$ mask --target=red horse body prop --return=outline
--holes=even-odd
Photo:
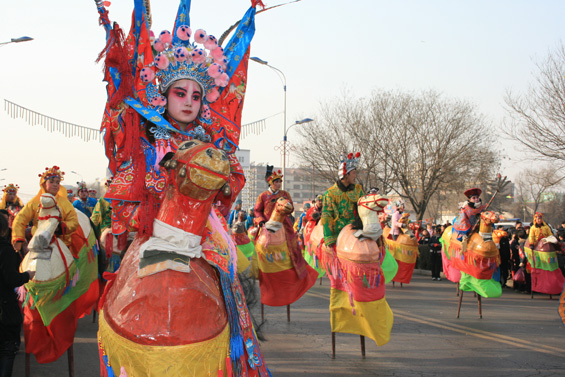
[[[165,196],[154,224],[153,236],[136,239],[128,250],[114,281],[109,284],[102,300],[99,337],[103,371],[133,376],[206,376],[210,375],[267,376],[268,371],[262,360],[241,286],[235,273],[236,259],[236,246],[213,207],[214,197],[229,178],[229,162],[227,156],[212,145],[193,140],[182,144],[172,159],[168,154],[164,166],[170,170]]]

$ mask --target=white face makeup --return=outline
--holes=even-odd
[[[183,131],[198,117],[202,103],[202,91],[199,84],[194,81],[187,79],[183,79],[175,82],[170,88],[167,93],[167,103],[166,108],[168,113],[179,125]]]

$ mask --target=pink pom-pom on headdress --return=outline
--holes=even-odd
[[[208,105],[204,105],[202,106],[201,117],[205,119],[210,119],[211,117],[211,113],[210,109]]]
[[[215,80],[215,84],[218,86],[223,87],[227,86],[227,85],[229,81],[229,76],[225,73],[221,73],[221,75],[217,78]]]
[[[185,47],[179,47],[177,48],[176,48],[174,53],[175,59],[179,62],[183,62],[185,61],[189,58],[190,54],[187,48]]]
[[[213,89],[209,91],[206,95],[206,99],[209,103],[213,103],[214,102],[219,98],[220,94],[217,88],[215,86]]]
[[[217,48],[213,49],[210,53],[210,54],[214,59],[217,63],[217,60],[224,58],[224,51],[222,47],[221,46],[217,46]]]
[[[172,42],[172,37],[171,33],[167,30],[165,30],[160,33],[159,38],[163,43],[168,44],[170,45]]]
[[[153,44],[155,40],[155,35],[153,31],[151,29],[149,32],[149,39],[151,44]]]
[[[206,60],[206,54],[205,50],[201,49],[193,49],[195,50],[191,51],[191,57],[192,61],[198,64],[199,63],[204,63]]]
[[[143,68],[140,73],[140,78],[142,82],[147,83],[154,81],[155,75],[154,71],[150,68],[145,67],[147,68]]]
[[[198,43],[202,44],[206,42],[208,38],[207,32],[202,29],[199,29],[195,32],[194,37],[195,41]]]
[[[153,44],[153,48],[158,52],[163,52],[165,49],[165,43],[159,39],[156,39]]]
[[[215,79],[219,77],[223,73],[223,69],[222,68],[219,64],[215,63],[214,63],[209,66],[208,71],[209,76]]]
[[[167,68],[169,65],[169,60],[166,55],[160,54],[155,57],[154,62],[155,66],[160,69],[162,70]]]
[[[190,27],[186,25],[182,25],[177,28],[177,37],[182,40],[185,41],[189,40],[192,34],[192,31]]]
[[[166,98],[164,96],[160,95],[159,96],[153,97],[150,101],[151,105],[156,106],[165,106],[167,102]]]
[[[204,43],[204,47],[209,50],[211,51],[217,48],[218,46],[217,40],[213,35],[209,35],[207,40]]]

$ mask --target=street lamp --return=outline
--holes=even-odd
[[[287,136],[286,135],[286,101],[287,90],[286,83],[286,78],[283,72],[277,68],[272,66],[268,64],[268,62],[257,57],[250,57],[249,59],[263,65],[265,65],[269,67],[275,71],[283,83],[284,97],[283,119],[283,127],[284,131],[283,135]]]
[[[15,38],[11,38],[11,40],[6,42],[1,42],[0,45],[4,45],[12,43],[16,43],[25,42],[33,40],[33,38],[26,36],[21,36],[23,37]]]
[[[81,182],[84,182],[84,180],[82,176],[82,175],[77,172],[73,171],[71,171],[69,172],[79,176],[81,178]]]
[[[309,123],[314,121],[313,119],[309,118],[304,118],[306,119],[299,120],[294,123],[287,128],[285,124],[285,127],[282,146],[283,162],[282,171],[283,177],[285,177],[286,163],[286,156],[288,152],[287,139],[287,134],[289,130],[293,127],[297,125]],[[284,185],[286,178],[284,178],[282,184],[282,188],[284,191]]]

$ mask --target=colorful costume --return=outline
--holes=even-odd
[[[82,211],[87,217],[91,218],[94,208],[97,204],[97,199],[88,196],[84,199],[80,198],[80,192],[83,191],[88,192],[89,190],[84,182],[78,183],[77,193],[79,193],[79,197],[73,202],[73,206],[78,210]]]
[[[120,373],[132,375],[210,375],[267,376],[269,372],[263,362],[239,280],[235,272],[236,247],[223,219],[244,184],[243,172],[234,152],[238,145],[250,43],[254,33],[255,1],[238,25],[233,37],[223,50],[216,38],[199,29],[191,43],[192,31],[189,25],[190,0],[181,0],[173,32],[163,31],[152,45],[149,30],[150,15],[143,0],[135,0],[134,17],[131,31],[124,45],[120,41],[121,30],[112,27],[102,1],[97,1],[101,21],[108,34],[105,78],[108,82],[108,100],[102,127],[105,131],[106,152],[114,178],[105,198],[112,203],[112,232],[117,235],[130,230],[139,230],[137,238],[130,247],[113,283],[108,284],[107,299],[101,299],[99,343],[103,375],[110,376]],[[195,121],[180,124],[165,111],[167,90],[181,80],[197,83],[201,91],[200,111]],[[152,302],[151,310],[147,310],[147,302]]]
[[[305,261],[313,268],[318,272],[319,277],[323,277],[326,273],[310,241],[310,239],[312,232],[321,219],[321,215],[322,209],[315,204],[306,213],[303,228],[304,250],[305,248],[304,255]],[[323,198],[320,194],[317,199],[322,204]]]
[[[104,198],[100,198],[97,203],[92,212],[91,219],[95,227],[97,228],[98,232],[102,233],[107,228],[111,227],[111,213],[112,209],[110,203],[106,200]]]
[[[468,235],[473,228],[476,224],[478,220],[478,216],[482,211],[486,209],[486,205],[482,205],[480,202],[476,203],[472,203],[471,201],[466,201],[460,209],[460,213],[452,227],[453,229],[458,235],[457,239],[460,241],[462,240],[463,236]],[[465,191],[464,193],[468,198],[474,195],[479,196],[483,191],[477,188],[473,188]]]
[[[22,240],[24,228],[32,218],[34,222],[33,237],[29,244],[30,251],[26,255],[21,265],[21,269],[37,271],[34,279],[25,285],[26,292],[24,306],[24,334],[27,353],[33,353],[39,363],[48,363],[56,360],[73,344],[78,318],[89,313],[99,297],[98,270],[97,256],[98,250],[95,235],[86,216],[77,212],[67,200],[66,190],[62,185],[55,196],[45,192],[47,180],[54,177],[62,178],[64,173],[56,166],[41,174],[41,188],[37,196],[27,203],[14,222],[13,243]],[[63,235],[61,243],[55,235],[56,230],[60,225]]]
[[[40,200],[41,195],[45,193],[45,181],[54,176],[59,176],[62,180],[64,173],[56,166],[50,168],[46,168],[46,171],[40,175],[41,179],[40,184],[41,187],[39,193],[31,200],[30,200],[18,214],[14,220],[12,234],[12,244],[25,241],[25,231],[30,221],[33,221],[32,231],[32,236],[37,229]],[[62,239],[67,246],[71,247],[71,234],[77,229],[79,225],[75,209],[67,199],[67,193],[65,188],[61,186],[56,196],[57,204],[61,212],[61,225],[63,233]]]
[[[378,215],[388,203],[388,199],[377,194],[362,196],[358,202],[358,211],[363,224],[363,229],[355,229],[349,224],[340,232],[337,243],[337,275],[334,270],[330,278],[332,284],[330,300],[331,326],[332,332],[341,332],[358,334],[373,339],[378,346],[386,344],[390,339],[390,335],[393,322],[393,314],[385,298],[385,274],[382,267],[386,252],[382,238],[382,229]]]
[[[548,225],[544,222],[542,213],[536,212],[534,216],[534,220],[530,228],[528,240],[524,245],[524,249],[531,271],[531,291],[554,295],[562,293],[565,283],[565,279],[559,268],[557,260],[557,252],[560,248]],[[538,219],[542,221],[541,225],[535,224]]]
[[[14,219],[18,212],[22,209],[24,205],[21,199],[17,196],[17,192],[19,189],[19,185],[10,184],[5,186],[3,190],[3,194],[2,198],[0,202],[0,209],[6,209],[9,213],[9,224],[11,228]],[[15,198],[12,200],[8,200],[8,196],[12,196]]]
[[[255,247],[257,254],[257,262],[259,270],[259,278],[262,304],[272,306],[286,306],[296,301],[313,286],[318,274],[305,261],[299,246],[297,235],[294,231],[292,222],[287,215],[294,210],[292,200],[288,192],[281,190],[273,192],[272,186],[259,196],[254,207],[255,223],[260,229],[256,239]],[[283,178],[280,172],[272,172],[272,166],[267,166],[266,182],[271,185],[274,180]]]

